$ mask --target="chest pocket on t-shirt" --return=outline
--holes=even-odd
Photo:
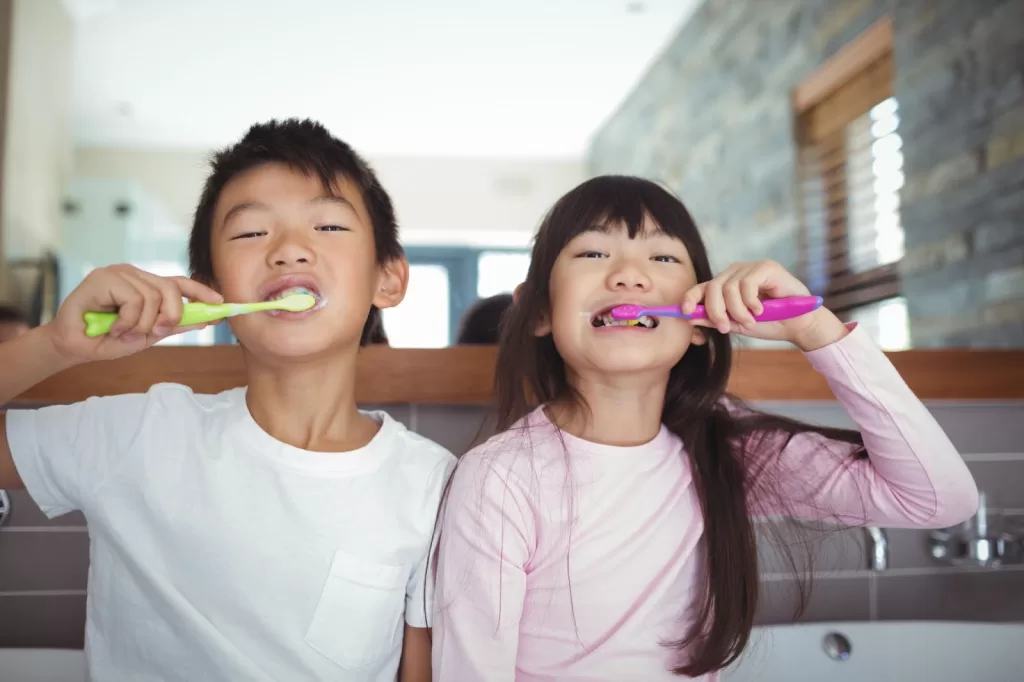
[[[358,668],[367,666],[379,661],[393,652],[401,641],[407,572],[403,566],[376,563],[342,552],[337,551],[305,639],[309,645],[344,668]]]

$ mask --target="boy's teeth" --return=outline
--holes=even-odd
[[[276,295],[275,299],[282,299],[294,294],[304,294],[315,295],[314,293],[305,287],[298,286],[296,287],[291,287],[283,290]]]

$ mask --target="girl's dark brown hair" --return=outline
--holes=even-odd
[[[681,653],[675,674],[696,677],[728,666],[744,649],[752,629],[759,596],[758,552],[753,518],[760,509],[785,510],[792,504],[776,492],[779,473],[768,465],[795,434],[812,433],[849,445],[850,458],[864,456],[861,434],[843,429],[817,427],[750,409],[725,391],[732,364],[730,337],[706,327],[706,345],[691,345],[671,371],[662,416],[663,424],[682,440],[691,463],[694,484],[703,510],[706,586],[696,610],[692,630],[668,645]],[[587,408],[582,396],[575,391],[551,335],[536,337],[534,331],[550,307],[549,280],[556,258],[569,241],[586,231],[624,226],[631,239],[641,235],[644,216],[649,216],[662,232],[684,243],[700,283],[713,277],[706,250],[692,218],[680,200],[653,182],[629,176],[600,176],[587,181],[560,198],[539,227],[527,276],[518,293],[517,299],[504,318],[495,379],[496,430],[507,431],[539,405]],[[808,587],[807,578],[800,580],[798,614],[802,609]],[[796,561],[789,555],[788,565],[798,574]]]

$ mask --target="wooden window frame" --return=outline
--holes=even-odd
[[[800,262],[806,279],[815,263],[810,251],[810,226],[807,221],[802,184],[808,180],[802,154],[831,136],[843,135],[848,125],[862,115],[863,102],[857,102],[857,91],[869,90],[893,96],[893,27],[891,18],[883,17],[829,59],[816,71],[794,89],[792,96],[796,139],[801,157],[798,163],[797,196],[802,218],[799,233]],[[827,274],[821,292],[831,310],[845,314],[859,307],[898,296],[901,292],[898,263],[877,266],[869,271],[834,275],[833,260],[841,271],[850,267],[850,248],[845,203],[830,203],[825,196],[826,263],[822,266]],[[823,163],[828,167],[816,169],[815,174],[819,179],[838,172],[845,174],[847,166],[846,151],[838,146]]]

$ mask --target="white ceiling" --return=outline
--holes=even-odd
[[[252,122],[273,117],[302,116],[315,117],[367,155],[578,157],[583,154],[591,134],[605,121],[702,0],[363,0],[64,0],[77,22],[75,46],[75,137],[81,145],[157,147],[210,147],[236,140]]]

